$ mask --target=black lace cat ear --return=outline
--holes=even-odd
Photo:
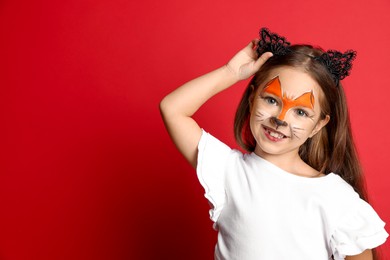
[[[356,57],[356,51],[349,50],[344,53],[334,50],[329,50],[316,58],[308,54],[304,54],[322,63],[328,70],[331,74],[336,85],[339,86],[339,81],[343,79],[350,74],[350,71],[352,67],[352,62]],[[274,56],[282,56],[287,54],[293,52],[290,47],[290,42],[287,41],[286,38],[275,33],[270,32],[268,28],[261,28],[259,33],[260,37],[256,51],[259,56],[266,52],[272,52]]]
[[[270,32],[269,29],[265,28],[261,28],[259,33],[260,39],[259,44],[258,42],[257,52],[259,56],[266,52],[272,52],[274,56],[275,55],[284,55],[290,52],[289,45],[290,47],[290,42],[287,41],[286,38],[279,35],[275,33]]]
[[[349,74],[352,67],[352,62],[356,57],[356,51],[349,50],[344,53],[334,50],[329,50],[321,55],[321,56],[314,58],[324,64],[327,68],[331,74],[337,86],[339,85],[339,81],[350,75]]]

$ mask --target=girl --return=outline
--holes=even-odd
[[[384,229],[384,223],[366,201],[361,171],[352,139],[345,97],[340,81],[348,74],[356,52],[350,51],[343,54],[336,51],[326,52],[308,45],[291,45],[286,39],[263,28],[259,40],[254,40],[237,54],[224,66],[185,84],[168,95],[161,101],[160,108],[167,130],[178,149],[196,170],[200,182],[205,190],[205,196],[211,204],[210,216],[218,233],[218,240],[215,250],[215,259],[259,260],[306,259],[336,259],[367,260],[375,258],[372,249],[385,242],[388,235]],[[237,141],[248,153],[242,153],[229,147],[199,127],[191,117],[209,98],[240,81],[248,78],[254,75],[245,91],[236,113],[234,129]]]

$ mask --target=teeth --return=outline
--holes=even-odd
[[[272,131],[269,131],[269,133],[272,137],[280,139],[284,138],[283,137],[283,135]]]

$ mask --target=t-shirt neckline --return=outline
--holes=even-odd
[[[286,171],[274,164],[265,159],[253,152],[249,154],[251,155],[250,156],[256,160],[261,162],[262,163],[271,170],[276,173],[283,176],[286,176],[286,178],[294,179],[298,181],[305,181],[314,182],[326,180],[333,177],[335,175],[332,171],[324,176],[318,177],[308,177],[297,175],[293,173]]]

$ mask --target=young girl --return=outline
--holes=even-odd
[[[291,45],[286,39],[263,28],[259,40],[254,40],[237,54],[224,66],[185,84],[168,95],[162,100],[160,107],[167,130],[179,150],[197,171],[199,180],[205,190],[205,196],[211,204],[210,216],[218,233],[218,240],[215,251],[215,259],[260,260],[278,260],[362,259],[366,260],[375,258],[372,249],[385,242],[388,235],[384,228],[385,224],[366,201],[362,176],[351,133],[345,97],[340,81],[348,74],[356,52],[350,51],[343,54],[336,51],[326,52],[308,45]],[[254,76],[247,87],[237,110],[234,127],[237,141],[248,153],[242,153],[229,147],[199,127],[191,117],[209,98],[240,81],[248,78]]]

